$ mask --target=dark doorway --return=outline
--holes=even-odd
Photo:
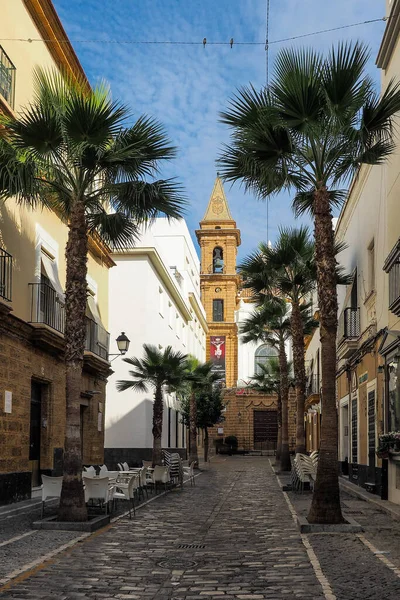
[[[81,449],[81,453],[82,463],[85,464],[85,445],[84,447],[85,441],[85,422],[87,406],[81,404],[80,407],[80,431]]]
[[[42,388],[42,384],[32,381],[31,386],[30,420],[30,436],[29,459],[31,461],[32,477],[32,487],[37,487],[41,484],[40,477],[40,458],[41,438]]]
[[[254,416],[254,450],[264,450],[275,451],[276,449],[278,431],[277,412],[276,410],[267,411],[259,410],[255,410],[253,414]]]

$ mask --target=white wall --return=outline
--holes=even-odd
[[[114,340],[124,330],[131,341],[127,357],[143,357],[143,343],[155,345],[161,350],[170,344],[175,351],[194,354],[200,361],[205,361],[205,331],[189,300],[190,291],[198,304],[197,309],[205,320],[205,312],[200,303],[200,289],[192,281],[191,271],[195,272],[193,280],[199,282],[199,263],[185,223],[181,220],[168,223],[166,219],[157,219],[153,225],[142,233],[134,251],[113,256],[117,266],[110,270],[109,318],[112,345],[110,352],[118,352]],[[114,373],[109,379],[107,389],[105,446],[109,448],[150,448],[152,444],[152,425],[153,389],[144,394],[129,390],[119,393],[116,389],[116,381],[129,378],[129,366],[118,356],[112,363]],[[176,446],[176,422],[175,411],[180,408],[174,394],[165,394],[162,445],[168,447],[168,407],[171,407],[171,448]],[[153,265],[150,252],[156,252],[162,263],[161,267]],[[171,266],[176,267],[182,276],[184,285],[180,285]],[[178,423],[178,447],[182,447],[182,425]],[[179,304],[177,298],[181,298],[184,309]]]

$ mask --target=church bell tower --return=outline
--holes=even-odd
[[[209,330],[207,341],[207,359],[213,362],[215,371],[219,372],[227,388],[235,387],[237,382],[238,337],[237,326],[235,322],[235,311],[237,304],[239,281],[239,277],[236,272],[237,249],[241,242],[240,233],[231,214],[220,177],[217,175],[213,190],[204,216],[196,233],[201,250],[201,289],[202,301],[205,308]]]

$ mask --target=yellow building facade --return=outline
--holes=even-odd
[[[61,474],[65,429],[64,302],[66,270],[65,251],[68,229],[55,213],[48,210],[31,210],[17,204],[12,197],[0,203],[0,505],[30,497],[32,486],[40,485],[40,474]],[[33,75],[35,67],[60,68],[72,75],[84,77],[84,73],[51,1],[47,0],[2,0],[0,27],[0,49],[0,112],[14,116],[31,100],[33,93]],[[100,464],[103,460],[105,397],[106,380],[109,372],[108,351],[108,269],[114,265],[108,250],[98,239],[89,241],[87,330],[81,398],[81,438],[84,463]],[[12,41],[16,39],[44,40],[34,42]]]

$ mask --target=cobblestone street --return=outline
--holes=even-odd
[[[19,599],[65,600],[85,598],[106,600],[110,598],[166,600],[216,598],[247,600],[294,598],[340,600],[395,598],[400,596],[400,575],[391,565],[399,566],[399,524],[380,512],[378,526],[369,520],[369,504],[358,509],[362,516],[365,532],[361,537],[356,534],[318,535],[301,535],[293,519],[289,497],[284,496],[268,459],[259,457],[216,458],[196,479],[196,487],[185,485],[184,490],[174,490],[140,509],[135,519],[121,519],[107,529],[87,537],[43,564],[0,587],[0,597]],[[36,543],[36,534],[0,548],[6,558],[17,560],[22,551],[19,544],[30,544],[33,551]],[[50,548],[56,534],[42,531],[40,543]],[[305,493],[302,498],[292,500],[299,512],[304,511],[310,496]],[[65,533],[66,541],[78,536]],[[376,554],[375,546],[379,543],[379,551],[386,554]],[[345,496],[344,503],[353,501]]]

